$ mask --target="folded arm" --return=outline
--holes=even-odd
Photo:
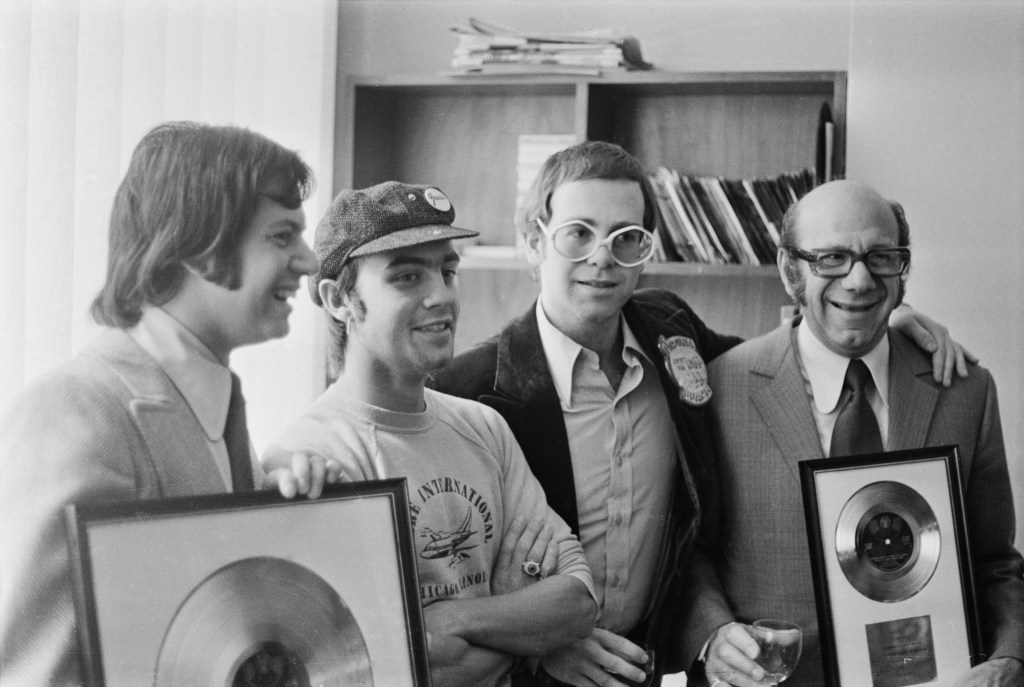
[[[431,632],[428,625],[428,652],[432,684],[453,687],[473,687],[496,684],[511,668],[514,658],[508,654],[484,647],[475,646],[459,637]]]
[[[588,635],[592,630],[598,607],[585,584],[577,578],[565,575],[554,575],[512,593],[495,596],[437,602],[424,609],[429,630],[460,637],[471,643],[493,648],[518,656],[537,657],[561,648]]]

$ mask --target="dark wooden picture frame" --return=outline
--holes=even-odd
[[[800,469],[825,674],[829,687],[895,687],[923,683],[943,687],[983,660],[974,585],[959,473],[956,445],[840,458],[826,458],[800,462]],[[949,603],[959,596],[961,604]]]
[[[318,500],[287,500],[273,492],[215,495],[66,507],[66,512],[83,678],[86,685],[255,684],[397,685],[415,687],[429,685],[426,640],[416,571],[405,479],[392,479],[330,486]]]

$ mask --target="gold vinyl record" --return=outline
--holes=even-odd
[[[358,623],[337,592],[323,579],[304,566],[280,558],[257,557],[238,560],[214,572],[196,586],[178,608],[164,636],[155,667],[154,687],[178,687],[189,685],[228,687],[309,687],[313,685],[373,687],[373,680],[367,647]]]
[[[836,528],[835,547],[841,569],[852,586],[870,599],[881,602],[899,602],[910,598],[922,590],[934,574],[939,560],[941,540],[937,519],[927,501],[915,490],[899,482],[886,481],[868,484],[851,496],[840,513]]]

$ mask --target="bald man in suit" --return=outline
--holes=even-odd
[[[825,684],[798,466],[799,461],[827,456],[957,444],[986,660],[956,683],[964,685],[1024,685],[1024,564],[1013,544],[1015,519],[994,383],[988,371],[977,366],[947,389],[933,380],[930,358],[901,334],[887,329],[888,314],[902,301],[910,261],[909,230],[901,208],[858,181],[841,180],[814,189],[786,214],[778,260],[781,276],[803,313],[791,323],[728,351],[709,366],[715,441],[719,452],[720,512],[706,516],[691,572],[693,601],[685,617],[686,656],[705,662],[702,670],[695,666],[693,681],[707,680],[716,687],[757,685],[764,673],[753,660],[758,650],[746,624],[763,617],[783,618],[800,624],[805,630],[803,657],[786,687]],[[839,448],[844,434],[844,379],[848,368],[866,369],[865,421],[852,435],[859,440],[874,435],[873,443]]]

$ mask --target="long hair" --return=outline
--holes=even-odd
[[[344,368],[346,350],[348,339],[347,323],[337,319],[330,311],[324,303],[322,307],[326,321],[330,343],[328,350],[329,376],[332,381],[338,377]],[[361,258],[355,258],[347,261],[342,267],[336,279],[338,295],[348,295],[352,297],[355,316],[361,319],[365,317],[366,308],[355,288],[358,275]]]
[[[106,282],[90,308],[93,319],[102,324],[124,328],[137,324],[145,305],[161,305],[174,298],[184,280],[186,266],[196,270],[205,279],[233,290],[241,283],[237,249],[263,197],[292,209],[298,208],[312,191],[313,173],[296,153],[248,129],[183,121],[163,123],[147,133],[135,148],[125,176],[116,193],[111,214]]]

